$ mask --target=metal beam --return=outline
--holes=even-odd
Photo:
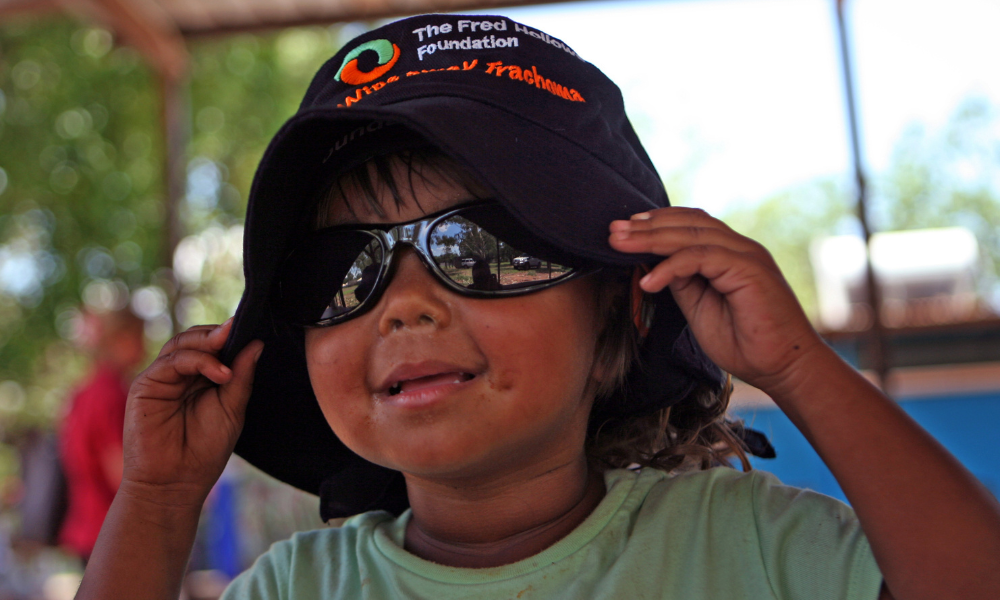
[[[312,14],[295,13],[284,19],[271,17],[265,21],[235,19],[229,22],[204,25],[191,24],[179,19],[178,26],[181,33],[187,38],[261,32],[292,27],[321,26],[337,23],[403,17],[417,14],[439,12],[457,12],[465,10],[479,10],[499,8],[587,1],[590,0],[427,0],[422,2],[411,1],[345,2],[343,10],[319,12]]]
[[[28,12],[35,14],[62,10],[62,5],[61,0],[0,0],[0,19]]]
[[[872,322],[868,336],[868,342],[871,366],[877,375],[879,384],[884,390],[891,362],[889,356],[890,347],[886,342],[886,333],[881,314],[882,305],[880,288],[872,265],[870,248],[871,232],[868,217],[866,179],[864,173],[860,143],[859,126],[856,111],[856,99],[854,91],[850,55],[843,11],[844,0],[835,0],[836,8],[836,20],[841,54],[842,68],[852,154],[852,161],[857,193],[857,214],[863,231],[865,242],[865,269],[868,303],[872,311]]]
[[[66,5],[85,5],[94,10],[98,17],[121,36],[125,42],[139,50],[162,76],[172,81],[180,81],[187,69],[188,55],[183,38],[172,19],[156,4],[148,0],[64,0]]]
[[[7,17],[17,14],[53,12],[59,10],[101,21],[121,36],[125,42],[139,50],[162,76],[178,82],[187,69],[188,57],[183,37],[171,17],[153,0],[0,0],[0,17]]]
[[[887,329],[884,343],[891,348],[894,368],[918,367],[938,365],[1000,362],[1000,319],[992,318],[977,321],[895,329]],[[864,332],[828,332],[823,335],[828,343],[846,358],[861,369],[873,369],[874,363],[870,344],[871,338]]]

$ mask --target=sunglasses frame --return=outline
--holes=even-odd
[[[395,253],[402,245],[412,248],[425,267],[431,272],[436,280],[448,289],[466,297],[479,298],[500,298],[520,296],[540,291],[602,270],[599,266],[583,267],[571,267],[567,273],[556,279],[543,280],[512,289],[486,290],[471,289],[454,282],[436,262],[430,248],[430,236],[439,223],[472,209],[487,206],[503,206],[495,200],[485,200],[456,207],[414,220],[398,223],[351,225],[339,225],[319,230],[317,234],[344,232],[355,232],[367,234],[379,243],[383,251],[383,259],[369,295],[354,307],[338,315],[303,325],[307,327],[329,327],[343,323],[363,314],[375,306],[390,283],[395,266]],[[395,236],[390,236],[390,230],[415,226],[408,239],[399,239]]]

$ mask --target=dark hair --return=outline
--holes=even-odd
[[[736,458],[745,470],[751,469],[740,434],[742,422],[729,419],[726,415],[732,385],[728,385],[721,394],[706,385],[698,385],[679,403],[671,407],[609,426],[591,422],[585,448],[590,464],[600,470],[641,466],[667,470],[704,469],[718,465],[732,466],[731,459]],[[400,186],[407,184],[414,199],[414,176],[427,183],[429,174],[440,175],[464,186],[476,198],[488,197],[488,193],[468,172],[439,150],[431,146],[420,147],[374,157],[367,162],[332,177],[319,195],[312,218],[314,229],[329,226],[329,213],[333,205],[343,202],[352,214],[356,214],[348,198],[347,190],[358,191],[373,213],[384,217],[383,192],[388,189],[397,209],[405,203]],[[635,310],[647,324],[652,312],[641,300],[633,307],[633,268],[605,268],[596,282],[598,317],[601,328],[595,348],[595,363],[603,376],[591,387],[596,403],[604,401],[622,388],[627,372],[637,357],[640,339]],[[400,166],[406,175],[405,182],[398,181]]]
[[[751,469],[740,434],[743,421],[728,418],[727,413],[732,387],[729,380],[721,394],[704,384],[698,385],[679,403],[651,414],[634,417],[623,422],[607,423],[591,422],[586,442],[586,450],[590,464],[599,469],[629,468],[636,465],[669,471],[708,468],[718,465],[732,465],[731,460],[735,458],[745,470]],[[649,323],[651,307],[641,300],[633,302],[633,294],[642,292],[633,283],[633,269],[605,269],[598,288],[599,317],[603,321],[597,344],[595,359],[605,376],[595,389],[595,404],[606,401],[624,386],[627,372],[636,358],[641,340],[636,321]]]

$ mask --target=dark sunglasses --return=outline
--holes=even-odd
[[[275,303],[281,318],[290,323],[307,326],[332,326],[358,316],[375,305],[391,279],[395,250],[402,245],[412,248],[431,273],[447,288],[467,297],[484,298],[503,298],[533,293],[593,272],[598,269],[560,251],[522,226],[495,200],[455,208],[424,218],[400,224],[335,226],[312,233],[287,257],[279,271]]]

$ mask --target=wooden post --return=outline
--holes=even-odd
[[[163,157],[164,205],[164,226],[162,242],[162,259],[165,266],[169,267],[174,288],[169,295],[170,312],[174,325],[174,333],[178,331],[177,320],[173,314],[174,304],[176,300],[177,282],[173,274],[173,254],[184,234],[184,228],[179,215],[179,205],[185,195],[186,177],[185,150],[190,137],[190,121],[186,82],[175,80],[160,74],[161,106],[161,131],[164,153]]]

